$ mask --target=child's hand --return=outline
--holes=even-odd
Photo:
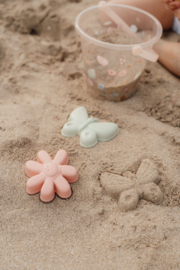
[[[172,0],[161,0],[161,2],[165,3],[167,8],[173,12],[176,17],[180,20],[180,2]]]

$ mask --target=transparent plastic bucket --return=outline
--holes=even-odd
[[[86,9],[78,15],[75,25],[77,31],[81,37],[82,50],[84,65],[84,74],[86,79],[88,91],[93,97],[115,101],[122,101],[132,96],[136,89],[142,73],[147,63],[147,59],[154,62],[158,59],[152,50],[153,45],[159,40],[162,34],[162,27],[159,21],[152,15],[142,10],[133,7],[122,5],[108,5],[108,7],[120,17],[130,28],[133,35],[136,34],[137,39],[132,39],[131,35],[124,33],[122,29],[99,7],[101,6],[96,6]],[[111,39],[112,35],[118,35],[118,44],[112,42],[112,40],[108,41],[109,37]]]

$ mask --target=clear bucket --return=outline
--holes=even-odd
[[[153,45],[159,40],[162,34],[162,27],[159,21],[152,15],[142,10],[133,7],[122,5],[108,5],[108,7],[122,19],[132,32],[132,35],[124,32],[122,28],[113,20],[113,16],[108,16],[98,5],[87,9],[80,13],[77,18],[75,23],[77,31],[81,37],[82,50],[84,65],[84,74],[86,79],[88,92],[95,98],[105,99],[113,101],[123,101],[133,95],[136,90],[137,86],[147,62],[147,59],[154,62],[158,59],[152,49]]]

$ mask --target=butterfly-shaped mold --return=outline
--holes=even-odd
[[[99,141],[107,141],[113,138],[118,134],[119,130],[118,125],[114,123],[106,122],[98,122],[97,118],[89,117],[87,111],[84,107],[79,107],[72,112],[68,119],[68,121],[63,127],[61,131],[61,134],[66,137],[72,137],[76,135],[80,135],[80,144],[82,147],[89,148],[95,146],[98,142]]]
[[[135,209],[138,205],[140,198],[145,200],[156,204],[160,204],[163,200],[163,195],[160,189],[157,185],[160,179],[156,166],[151,160],[145,159],[140,166],[136,174],[136,175],[130,172],[127,172],[122,176],[115,174],[109,173],[105,173],[107,172],[101,174],[101,182],[102,186],[109,195],[114,198],[118,199],[118,204],[121,210],[125,211],[129,211]]]

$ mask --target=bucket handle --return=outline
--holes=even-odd
[[[150,49],[144,49],[139,45],[135,45],[132,50],[133,55],[138,55],[142,57],[147,60],[154,62],[156,62],[158,60],[159,56],[154,50]]]

